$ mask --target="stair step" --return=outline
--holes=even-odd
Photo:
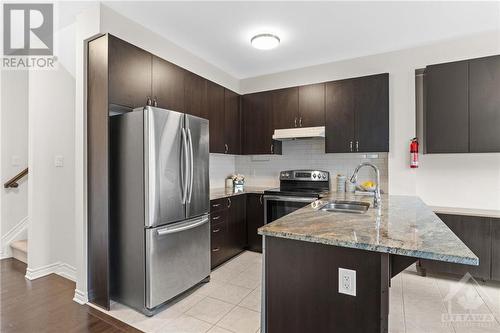
[[[9,244],[12,249],[12,255],[14,258],[19,260],[25,263],[27,263],[27,253],[28,241],[26,240],[19,240]]]

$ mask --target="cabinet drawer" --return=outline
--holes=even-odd
[[[227,221],[227,217],[228,213],[227,209],[225,210],[221,210],[216,212],[212,212],[210,215],[211,223],[213,225],[223,223]]]
[[[211,226],[211,247],[210,245],[211,253],[211,268],[218,266],[226,260],[226,248],[227,224],[225,223],[220,223]]]
[[[210,212],[212,213],[223,210],[228,208],[228,204],[229,202],[228,198],[222,198],[218,199],[212,200],[210,202]]]

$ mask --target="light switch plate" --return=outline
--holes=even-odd
[[[356,296],[356,271],[348,269],[340,268],[339,269],[339,274],[338,278],[339,282],[339,293],[345,294],[353,296]]]
[[[54,159],[54,163],[55,167],[63,167],[64,163],[64,157],[60,155],[56,155]]]

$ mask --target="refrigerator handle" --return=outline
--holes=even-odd
[[[191,201],[193,185],[194,175],[194,163],[193,158],[194,160],[193,153],[193,145],[191,131],[188,127],[187,131],[187,135],[189,143],[190,159],[190,168],[189,173],[190,171],[189,182],[189,194],[187,200],[189,204]]]
[[[207,217],[202,217],[204,218],[193,220],[194,221],[187,223],[189,224],[183,223],[182,225],[176,226],[171,226],[167,227],[157,230],[157,235],[160,236],[171,234],[191,229],[204,224],[208,222],[209,218]]]
[[[186,203],[188,188],[188,183],[187,179],[188,171],[188,160],[187,145],[186,132],[184,128],[182,128],[181,137],[182,135],[182,148],[184,163],[184,169],[181,164],[181,179],[183,188],[182,197],[182,204]]]

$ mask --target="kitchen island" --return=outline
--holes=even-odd
[[[382,207],[373,209],[373,198],[334,193],[260,228],[258,233],[263,235],[264,249],[263,312],[262,331],[267,333],[296,332],[388,332],[389,290],[391,278],[421,258],[478,266],[478,258],[467,247],[418,197],[382,195]],[[351,200],[371,203],[369,209],[363,214],[324,211],[320,209],[332,200]],[[354,295],[339,292],[339,268],[355,271],[355,281],[349,280]]]

